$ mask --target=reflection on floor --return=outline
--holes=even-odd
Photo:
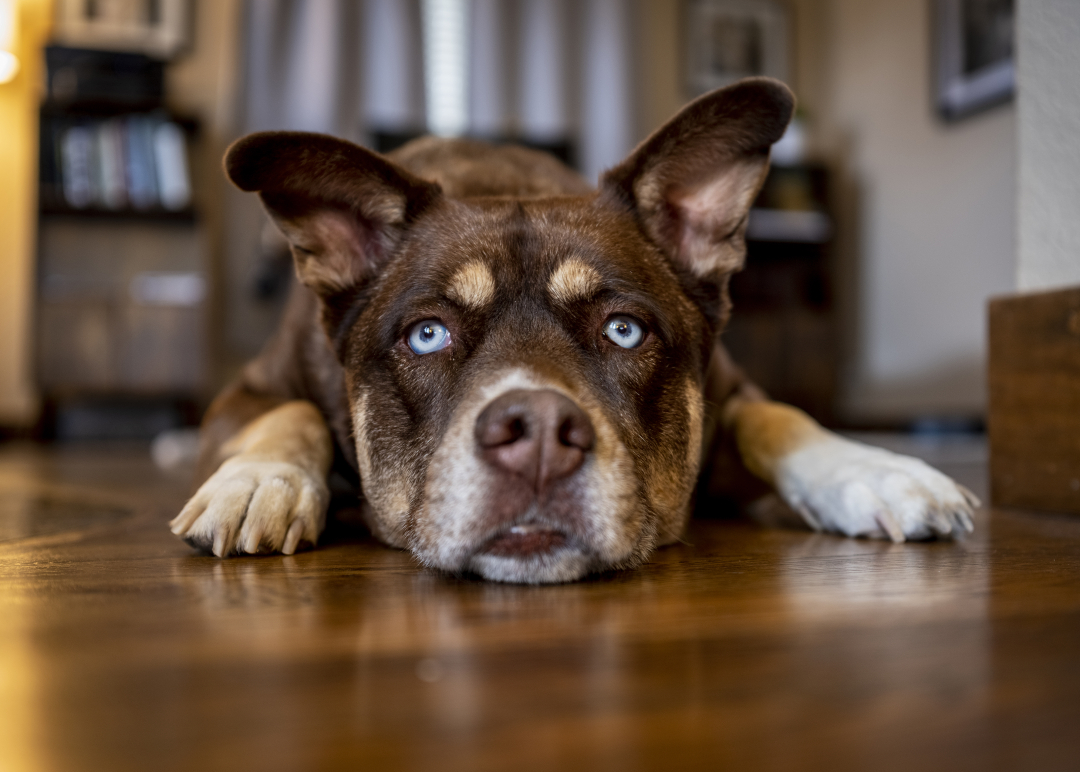
[[[194,554],[164,527],[188,492],[184,475],[159,472],[140,446],[0,446],[0,746],[0,770],[283,769],[745,769],[1076,769],[1080,762],[1080,520],[1066,516],[982,509],[974,536],[961,541],[898,545],[758,527],[745,521],[697,520],[683,544],[661,550],[647,567],[566,586],[539,588],[496,585],[424,571],[409,556],[347,529],[318,550],[293,556],[221,560]],[[984,496],[985,452],[976,440],[931,447],[896,437],[862,438],[927,457]]]

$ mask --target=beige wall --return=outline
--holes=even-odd
[[[47,0],[21,0],[17,4],[19,19],[14,48],[22,67],[12,82],[0,86],[0,246],[0,426],[27,426],[36,420],[38,407],[33,378],[31,336],[33,307],[32,299],[37,203],[38,110],[42,78],[40,48],[50,21],[52,3]]]
[[[820,80],[820,104],[816,106],[818,147],[841,169],[841,211],[846,217],[841,254],[845,261],[852,332],[843,408],[850,417],[872,419],[981,412],[985,405],[985,302],[988,296],[1013,290],[1015,270],[1015,109],[1010,104],[953,124],[943,124],[931,111],[931,25],[927,0],[896,0],[868,3],[858,0],[824,0],[817,5],[824,75]]]
[[[1073,0],[1040,0],[1018,3],[1018,32],[1019,202],[1017,283],[1020,290],[1042,290],[1080,284],[1080,91],[1080,4]]]
[[[241,363],[232,354],[223,335],[227,261],[225,253],[227,246],[225,221],[234,208],[235,190],[229,186],[222,171],[221,160],[228,145],[236,138],[240,115],[239,89],[242,70],[241,49],[242,0],[195,0],[195,24],[193,49],[170,65],[167,71],[166,91],[171,109],[200,119],[202,132],[191,160],[196,201],[209,249],[208,268],[211,275],[210,338],[207,342],[211,361],[210,394],[216,392],[224,382],[231,378]]]
[[[195,25],[192,49],[168,67],[166,90],[172,109],[199,116],[212,144],[227,141],[236,123],[239,68],[239,49],[241,14],[241,0],[195,0]]]
[[[953,125],[941,123],[931,108],[931,29],[929,0],[791,0],[793,69],[790,80],[809,125],[812,152],[833,168],[839,229],[837,255],[846,349],[841,414],[850,419],[876,421],[928,416],[979,414],[985,406],[984,364],[985,358],[984,303],[989,296],[1015,289],[1015,108],[1005,105]],[[677,1],[647,0],[642,5],[642,133],[658,125],[682,103]]]
[[[689,96],[683,91],[680,39],[680,0],[645,0],[638,5],[639,12],[636,28],[640,53],[637,70],[639,107],[637,136],[639,140],[658,127],[678,111]]]

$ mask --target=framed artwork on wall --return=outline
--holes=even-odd
[[[1011,99],[1015,88],[1014,40],[1014,0],[934,0],[935,63],[935,108],[946,121],[958,120]]]
[[[693,97],[748,76],[766,75],[786,81],[788,77],[788,23],[786,7],[773,0],[685,0],[683,15],[687,89]]]
[[[58,0],[56,7],[56,20],[53,37],[55,42],[66,46],[142,53],[159,59],[170,59],[185,50],[190,45],[191,19],[190,0]]]

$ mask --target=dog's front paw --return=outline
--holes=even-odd
[[[816,530],[839,532],[851,536],[887,537],[895,542],[957,535],[973,530],[972,515],[979,502],[971,492],[920,460],[833,436],[790,453],[779,465],[776,483],[781,496]]]
[[[326,483],[298,465],[286,462],[254,460],[239,455],[226,461],[200,488],[170,525],[171,530],[192,546],[222,557],[235,553],[280,552],[293,555],[301,541],[315,544],[325,522],[329,493]]]

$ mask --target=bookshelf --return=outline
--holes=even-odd
[[[825,424],[834,424],[841,352],[833,275],[833,253],[834,223],[829,210],[829,174],[825,167],[814,165],[776,166],[772,168],[751,212],[748,226],[746,267],[730,282],[733,316],[721,339],[736,361],[771,397],[800,407]]]
[[[187,144],[199,133],[196,119],[177,117],[163,110],[132,110],[124,105],[97,104],[71,107],[63,104],[46,103],[41,110],[40,208],[43,213],[97,216],[153,217],[190,220],[194,218],[193,197],[189,172]]]
[[[40,114],[39,217],[37,280],[36,368],[38,384],[46,401],[47,431],[66,439],[147,436],[181,422],[204,392],[207,375],[208,251],[188,159],[199,137],[199,120],[170,113],[164,106],[163,63],[138,54],[78,50],[52,46],[46,49],[49,90]]]

